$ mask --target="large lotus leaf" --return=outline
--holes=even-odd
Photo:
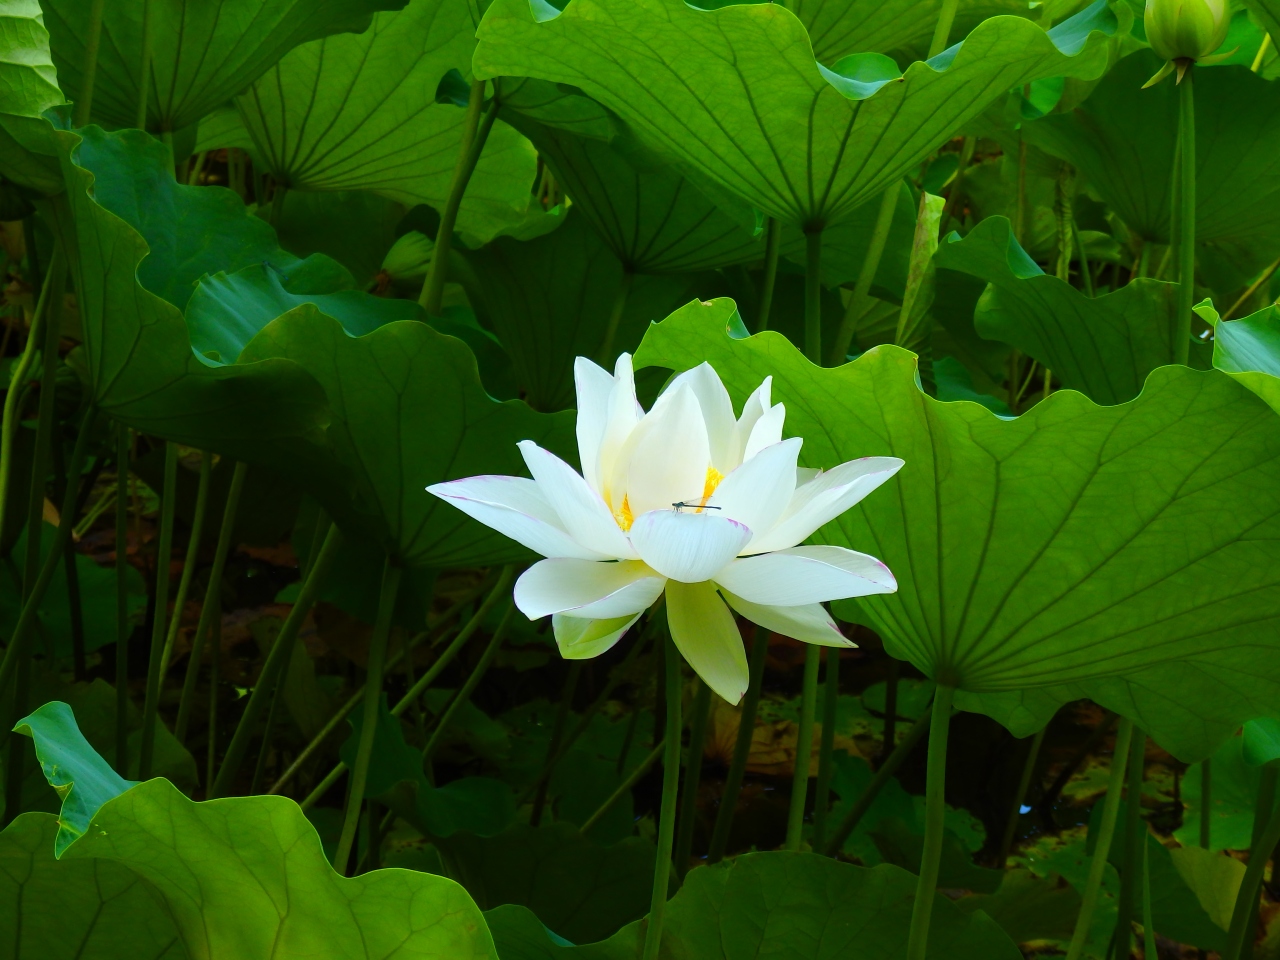
[[[139,266],[149,254],[148,243],[136,229],[97,202],[91,192],[96,174],[78,163],[73,153],[82,140],[74,133],[58,132],[67,193],[51,204],[52,222],[68,251],[77,287],[91,398],[103,412],[144,432],[249,461],[270,462],[299,455],[316,442],[326,419],[325,398],[319,385],[295,364],[279,361],[214,369],[205,366],[192,352],[184,318],[178,308],[138,282]],[[185,208],[174,208],[173,216],[199,215]],[[218,246],[217,230],[210,234],[209,243]],[[89,129],[87,137],[101,136]]]
[[[340,31],[364,32],[374,11],[403,7],[404,0],[154,0],[147,127],[153,130],[177,130],[192,124],[239,93],[296,45]],[[139,3],[109,3],[104,7],[101,41],[94,81],[92,113],[94,119],[118,127],[136,126],[141,70],[143,4]],[[76,0],[47,0],[45,7],[57,71],[67,95],[75,101],[80,97],[90,20],[86,6]]]
[[[1092,188],[1136,233],[1151,241],[1169,242],[1172,168],[1176,145],[1179,94],[1173,83],[1142,89],[1142,84],[1160,68],[1160,61],[1147,50],[1122,59],[1084,102],[1071,113],[1049,116],[1023,125],[1026,141],[1072,163]],[[1265,263],[1280,253],[1280,89],[1240,65],[1195,71],[1197,200],[1196,222],[1197,242],[1219,244]]]
[[[504,114],[517,130],[529,137],[580,214],[590,221],[613,253],[633,273],[687,272],[710,269],[759,258],[763,253],[763,238],[755,230],[754,217],[734,217],[722,210],[680,174],[619,134],[607,142],[534,120],[511,110]]]
[[[475,357],[463,343],[416,321],[393,322],[359,339],[348,336],[340,323],[306,303],[271,322],[244,348],[241,364],[286,359],[301,366],[323,386],[332,413],[323,456],[287,465],[336,518],[350,518],[406,565],[424,567],[463,566],[506,562],[527,556],[526,550],[423,491],[428,484],[479,474],[523,474],[517,442],[528,438],[564,454],[573,446],[573,415],[536,413],[521,401],[494,402],[481,387]],[[325,472],[347,480],[327,480]]]
[[[877,52],[897,57],[899,61],[924,59],[943,5],[941,0],[794,0],[785,3],[808,29],[815,57],[821,63],[832,65],[843,56],[865,52]],[[951,37],[963,37],[987,18],[1004,15],[1030,17],[1040,14],[1023,0],[962,0],[957,4]]]
[[[1228,376],[1169,365],[1152,372],[1140,397],[1124,405],[1100,408],[1075,391],[1059,391],[1015,420],[1002,420],[977,404],[936,402],[918,389],[913,355],[883,346],[838,369],[817,369],[775,333],[735,340],[725,333],[732,303],[690,304],[648,332],[637,361],[682,370],[710,360],[739,403],[769,374],[777,399],[787,404],[787,428],[805,439],[803,465],[827,467],[858,457],[893,453],[908,464],[889,485],[818,532],[822,540],[867,551],[883,559],[899,578],[898,593],[859,601],[894,656],[909,660],[931,678],[957,686],[963,708],[983,710],[1021,732],[1065,700],[1087,696],[1133,719],[1175,755],[1197,760],[1248,718],[1277,715],[1280,691],[1276,539],[1280,532],[1280,436],[1271,410]]]
[[[905,955],[917,877],[890,864],[868,869],[805,852],[749,853],[717,865],[690,871],[681,890],[667,904],[661,956],[692,960],[752,960],[765,956],[774,960],[895,960]],[[554,942],[529,913],[509,906],[486,914],[502,960],[612,960],[636,956],[644,935],[644,920],[627,926],[605,942],[575,948]],[[934,905],[927,955],[932,960],[1013,960],[1022,955],[1011,939],[981,910],[965,912],[939,893]]]
[[[61,173],[48,123],[41,119],[43,112],[65,102],[49,50],[49,39],[38,0],[0,0],[0,177],[42,194],[56,194],[63,189]]]
[[[1150,370],[1174,362],[1172,343],[1177,285],[1144,278],[1137,279],[1118,290],[1093,299],[1060,279],[1046,274],[1019,246],[1005,217],[988,217],[963,239],[954,233],[938,249],[936,265],[978,277],[989,284],[978,303],[974,316],[975,327],[980,336],[1008,343],[1051,368],[1064,387],[1081,391],[1100,404],[1122,403],[1137,397]]]
[[[443,205],[457,160],[466,110],[435,98],[442,79],[452,68],[469,74],[475,27],[471,4],[446,0],[413,0],[403,11],[379,13],[364,34],[332,36],[297,47],[234,101],[266,172],[288,188],[333,191],[366,189],[407,204]],[[494,125],[462,202],[458,229],[486,240],[523,216],[536,172],[536,157],[530,143],[501,121]]]
[[[462,883],[483,908],[515,903],[529,908],[553,931],[574,943],[602,940],[647,911],[651,898],[655,849],[651,842],[634,837],[606,847],[581,834],[575,825],[560,821],[534,828],[520,823],[493,837],[482,838],[462,833],[436,843],[449,875]]]
[[[159,778],[131,787],[126,781],[92,793],[102,804],[95,811],[82,803],[74,812],[75,823],[84,826],[83,834],[60,853],[61,862],[104,861],[119,865],[147,881],[164,903],[189,957],[205,960],[222,957],[319,956],[338,958],[382,958],[395,954],[444,960],[496,960],[491,939],[477,906],[460,886],[442,877],[402,870],[378,870],[350,879],[339,876],[326,861],[316,831],[293,800],[272,796],[229,798],[199,804],[181,795],[168,781]],[[63,783],[79,785],[106,764],[85,742],[72,719],[67,723],[37,723],[29,728],[41,756],[57,757],[56,777]],[[65,805],[60,820],[65,827],[71,812]]]
[[[1222,322],[1211,306],[1202,303],[1195,311],[1214,326],[1213,366],[1230,375],[1256,394],[1275,410],[1280,413],[1280,307],[1272,305],[1239,320]]]
[[[528,402],[538,410],[562,410],[574,404],[574,356],[598,357],[604,345],[607,329],[624,281],[624,267],[575,206],[571,208],[562,227],[533,240],[521,241],[505,236],[477,250],[463,252],[471,270],[461,278],[481,319],[491,326],[510,355],[520,385]],[[661,318],[686,298],[691,280],[677,275],[631,277],[622,316],[613,343],[613,354],[635,347],[648,322]]]
[[[1275,0],[1243,0],[1244,6],[1257,17],[1267,33],[1274,38],[1280,34],[1280,4]]]
[[[0,835],[0,906],[0,933],[0,940],[11,960],[186,960],[188,955],[161,898],[137,873],[109,860],[56,860],[53,846],[59,829],[57,818],[47,813],[27,813],[18,817]]]
[[[556,17],[545,4],[537,17],[527,0],[495,0],[482,21],[474,64],[478,76],[530,76],[577,86],[629,122],[641,138],[685,167],[787,223],[817,227],[834,225],[915,167],[953,132],[1013,86],[1047,76],[1097,77],[1107,65],[1109,40],[1118,23],[1102,1],[1048,33],[1024,19],[998,17],[984,22],[961,44],[928,63],[914,63],[899,82],[860,84],[818,67],[802,22],[778,4],[736,5],[705,12],[678,0],[576,0]]]

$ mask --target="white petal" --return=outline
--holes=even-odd
[[[608,419],[609,401],[614,385],[614,378],[604,369],[585,357],[576,357],[574,368],[577,404],[576,434],[584,478],[594,491],[601,490],[599,473],[600,449]]]
[[[766,377],[761,384],[748,398],[743,407],[742,414],[737,423],[738,463],[742,462],[745,449],[753,429],[758,420],[770,409],[770,401],[772,377]]]
[[[710,688],[730,703],[738,703],[745,692],[749,681],[749,671],[741,637],[732,615],[710,583],[683,584],[670,582],[667,591],[668,621],[673,641],[683,657]]]
[[[744,448],[743,457],[744,462],[755,456],[759,451],[780,441],[785,418],[785,404],[776,404],[763,414],[754,426],[748,438]]]
[[[751,530],[739,522],[711,513],[677,512],[669,508],[650,512],[637,517],[630,531],[632,544],[646,563],[665,577],[687,583],[695,583],[711,579],[735,557],[750,538]]]
[[[682,385],[687,385],[697,400],[702,412],[709,440],[711,465],[723,474],[727,474],[738,465],[737,427],[731,399],[718,375],[709,363],[704,362],[696,367],[678,375],[668,387],[668,392],[677,389]]]
[[[516,607],[531,620],[555,613],[590,619],[606,619],[637,614],[648,608],[661,595],[665,580],[643,563],[638,561],[596,562],[571,559],[546,559],[535,564],[521,575],[513,589]]]
[[[588,659],[601,655],[615,645],[627,631],[639,618],[640,614],[628,617],[613,618],[604,620],[591,620],[555,614],[552,619],[554,633],[562,658],[574,660]]]
[[[614,558],[635,559],[637,555],[605,503],[587,484],[583,478],[561,459],[530,441],[521,441],[518,446],[541,494],[553,507],[560,519],[562,527],[587,548]]]
[[[819,545],[798,547],[736,560],[715,575],[715,581],[727,590],[753,603],[774,606],[792,606],[855,597],[894,592],[897,588],[896,580],[884,564],[872,557],[842,547]]]
[[[625,465],[618,462],[620,457],[628,446],[632,433],[645,414],[636,399],[631,355],[623,352],[616,361],[612,389],[609,397],[606,423],[599,450],[598,465],[598,491],[613,510],[620,508],[625,492]],[[610,489],[611,484],[619,488],[615,491]]]
[[[778,523],[770,531],[763,531],[751,549],[765,552],[789,548],[803,541],[824,524],[843,513],[895,474],[903,464],[902,460],[892,457],[870,457],[844,463],[797,488],[790,504]]]
[[[427,491],[445,500],[466,514],[539,554],[548,557],[565,557],[596,561],[614,558],[581,545],[563,529],[556,511],[545,499],[534,481],[526,478],[491,475],[474,477],[428,486]]]
[[[767,531],[774,525],[790,503],[796,484],[796,465],[802,442],[800,438],[792,438],[767,448],[740,466],[721,481],[708,503],[720,508],[720,515],[740,522],[754,531]],[[752,552],[749,542],[744,551]]]
[[[710,458],[708,438],[700,407],[691,389],[686,385],[664,394],[632,433],[630,446],[620,457],[619,468],[626,470],[625,490],[633,517],[658,508],[669,511],[674,502],[700,499],[705,488]]]
[[[722,594],[731,607],[743,617],[773,632],[804,642],[833,647],[853,647],[857,645],[844,637],[833,619],[823,606],[817,603],[794,606],[773,606],[751,603],[723,589]]]

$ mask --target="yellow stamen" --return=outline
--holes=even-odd
[[[704,483],[704,489],[699,504],[698,513],[707,503],[724,477],[725,476],[713,467],[708,467]]]
[[[633,523],[634,519],[632,511],[630,507],[628,498],[625,494],[623,501],[618,510],[614,511],[614,516],[615,520],[623,532],[628,532]]]

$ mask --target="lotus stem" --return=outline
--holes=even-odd
[[[839,649],[828,647],[825,652],[825,668],[823,702],[823,716],[819,750],[819,767],[815,793],[812,844],[813,850],[820,850],[824,844],[830,796],[830,788],[833,766],[834,735],[838,720],[839,676]]]
[[[879,767],[870,783],[834,831],[821,852],[827,856],[836,856],[881,791],[927,732],[932,721],[932,712],[925,712],[913,725],[902,740]]]
[[[1018,785],[1011,802],[1002,838],[998,862],[1003,869],[1012,848],[1021,811],[1031,782],[1048,726],[1048,724],[1035,734],[1029,746]]]
[[[634,281],[635,272],[624,266],[620,284],[608,320],[598,356],[598,362],[608,369],[612,368],[615,357],[615,346],[618,332]]]
[[[663,757],[664,768],[657,847],[650,910],[645,931],[642,960],[657,960],[660,949],[669,882],[673,847],[679,780],[682,725],[681,716],[681,657],[669,635],[666,639],[664,663],[666,718]]]
[[[940,221],[940,236],[945,237],[951,220],[955,216],[955,212],[963,195],[962,182],[974,155],[976,146],[976,138],[972,136],[964,136],[962,143],[957,168],[952,180],[946,203]]]
[[[1144,842],[1142,854],[1142,912],[1144,960],[1159,960],[1154,934],[1152,900],[1150,879],[1149,856],[1149,843]]]
[[[639,782],[666,749],[665,740],[655,746],[651,751],[628,775],[625,779],[615,790],[579,828],[581,834],[587,835],[609,810],[628,792]]]
[[[499,109],[499,103],[496,95],[486,108],[484,103],[485,81],[476,80],[472,82],[458,159],[453,173],[448,196],[443,210],[427,276],[420,294],[419,302],[430,317],[439,315],[456,220],[467,185],[476,166]]]
[[[1121,885],[1118,901],[1118,911],[1114,939],[1117,956],[1127,956],[1131,951],[1133,928],[1141,892],[1140,864],[1146,833],[1145,824],[1141,817],[1141,793],[1144,771],[1146,736],[1142,730],[1135,727],[1131,736],[1127,773],[1128,782],[1125,811],[1124,848],[1121,866]]]
[[[208,797],[212,799],[228,795],[269,698],[284,667],[292,655],[293,647],[302,624],[315,602],[342,543],[342,535],[336,525],[331,525],[279,633],[263,665],[258,681],[250,695]],[[374,656],[372,645],[378,642],[385,644],[385,635],[379,642],[376,622],[370,653],[370,678],[374,677]],[[384,590],[386,578],[390,575],[393,587],[398,587],[400,567],[390,565],[395,574],[384,573]],[[379,654],[376,674],[380,691],[382,664]],[[368,681],[366,687],[366,701],[368,697]]]
[[[205,637],[209,634],[215,618],[221,616],[221,592],[223,571],[231,548],[238,507],[248,470],[247,464],[237,462],[233,470],[205,595],[198,624],[193,638],[175,726],[175,735],[179,742],[185,744],[186,735],[192,699],[199,670]]]
[[[1186,365],[1188,361],[1194,296],[1195,249],[1196,227],[1196,156],[1194,94],[1194,67],[1190,66],[1179,81],[1180,101],[1178,140],[1180,147],[1180,206],[1178,247],[1179,259],[1179,281],[1177,318],[1174,341],[1174,363]]]
[[[697,798],[700,782],[703,754],[711,702],[711,689],[703,682],[699,681],[693,705],[688,750],[679,813],[678,830],[675,842],[674,864],[677,876],[682,879],[687,871],[692,849],[693,834],[697,811]]]
[[[751,747],[768,649],[768,631],[757,626],[754,630],[749,660],[749,683],[742,705],[734,752],[726,778],[709,848],[707,862],[713,864],[719,862],[725,853]]]
[[[208,501],[213,455],[208,451],[202,451],[195,509],[183,569],[174,603],[174,615],[170,620],[163,651],[160,672],[162,678],[167,674],[194,572],[197,565]]]
[[[933,37],[929,49],[928,58],[930,59],[942,52],[948,47],[950,33],[958,8],[959,0],[943,0]]]
[[[376,617],[370,641],[363,705],[362,727],[350,783],[343,824],[334,859],[334,868],[342,875],[347,875],[350,855],[363,802],[370,760],[377,730],[387,645],[403,568],[388,555],[385,562]],[[325,554],[328,550],[335,526],[331,531],[312,571],[313,575],[327,565]],[[284,640],[283,634],[277,641],[278,648]]]
[[[84,60],[82,71],[81,94],[76,104],[73,125],[78,128],[89,123],[99,55],[105,0],[91,0]]]
[[[939,682],[933,702],[928,752],[924,842],[905,960],[925,960],[931,917],[936,891],[944,832],[946,755],[952,705],[955,688]]]
[[[1207,758],[1202,762],[1201,777],[1200,845],[1203,849],[1211,849],[1212,823],[1211,809],[1212,795],[1212,772],[1211,759]]]
[[[806,651],[794,770],[784,849],[798,851],[801,846],[810,767],[812,754],[812,736],[816,708],[819,666],[822,648],[810,643]]]
[[[834,366],[844,363],[856,331],[857,323],[865,309],[868,298],[886,246],[901,188],[900,182],[894,181],[883,195],[870,241],[865,254],[829,358],[829,365]]]
[[[423,766],[431,762],[435,751],[459,709],[468,702],[475,688],[484,676],[500,648],[514,610],[514,605],[510,603],[484,652],[462,687],[455,695],[439,720],[423,751]]]
[[[156,570],[151,642],[144,707],[138,778],[145,781],[150,778],[154,752],[154,739],[162,677],[161,671],[164,644],[167,633],[167,620],[178,463],[178,448],[176,442],[166,441],[161,507],[161,519],[156,558]]]
[[[767,219],[763,275],[760,296],[760,302],[757,332],[762,332],[768,329],[775,288],[780,244],[781,223],[775,216]]]
[[[145,131],[146,127],[153,47],[154,16],[155,0],[143,0],[142,42],[136,123],[137,129]]]
[[[901,664],[896,658],[890,657],[885,685],[885,709],[880,758],[883,763],[896,748],[896,726],[900,680]]]
[[[1246,941],[1252,942],[1251,932],[1255,929],[1260,889],[1270,854],[1280,842],[1280,805],[1269,804],[1265,807],[1259,802],[1255,816],[1255,825],[1266,824],[1260,831],[1255,827],[1248,864],[1234,904],[1228,935],[1227,949],[1222,953],[1222,960],[1241,960]],[[1273,762],[1265,767],[1263,773],[1271,782],[1273,800],[1276,769]]]
[[[1097,839],[1082,897],[1081,906],[1065,960],[1081,960],[1097,905],[1116,825],[1133,729],[1132,721],[1123,718],[1118,725],[1110,775]]]
[[[582,661],[576,660],[570,664],[562,690],[560,703],[558,707],[544,765],[549,767],[551,758],[559,752],[564,730],[582,670]],[[548,778],[541,778],[538,782],[529,822],[531,826],[539,826],[547,794]]]
[[[132,631],[129,615],[128,558],[128,536],[129,502],[127,489],[129,476],[130,430],[122,423],[118,423],[116,431],[116,473],[115,539],[116,605],[117,628],[116,643],[116,711],[115,724],[116,768],[121,777],[128,777],[129,641]]]

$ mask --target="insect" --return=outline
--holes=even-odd
[[[721,510],[721,507],[700,503],[692,503],[684,501],[681,501],[672,503],[672,507],[676,513],[680,513],[683,508],[689,508],[697,510],[705,509],[714,510]]]

